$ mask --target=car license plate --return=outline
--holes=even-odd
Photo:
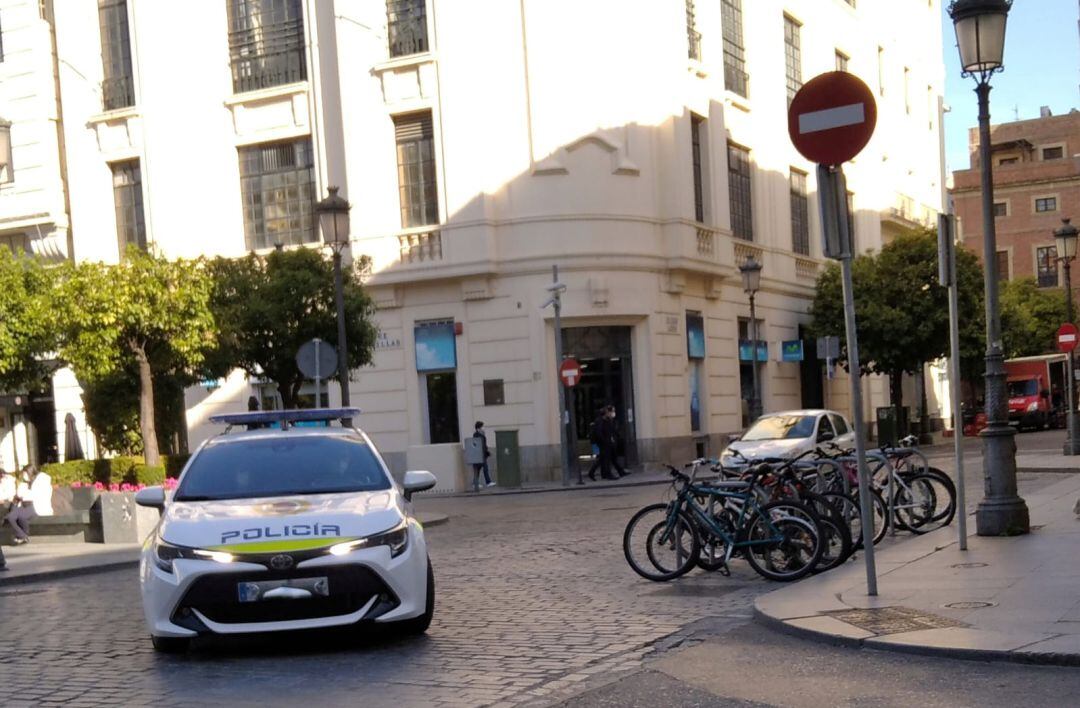
[[[238,583],[238,596],[239,602],[244,603],[281,599],[294,600],[329,596],[328,578],[323,577],[278,580],[256,581],[247,581]]]

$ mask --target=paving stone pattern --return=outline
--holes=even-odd
[[[362,637],[359,632],[218,639],[201,643],[189,654],[178,658],[154,654],[144,630],[135,569],[27,585],[0,593],[0,675],[7,706],[67,703],[82,705],[296,705],[308,699],[323,705],[407,706],[504,705],[544,702],[597,675],[632,670],[685,626],[708,617],[749,618],[753,595],[774,588],[743,566],[730,578],[696,571],[676,584],[653,584],[634,575],[621,555],[621,530],[634,509],[659,499],[660,487],[619,490],[427,501],[424,508],[452,515],[448,524],[429,530],[430,554],[436,570],[437,602],[435,621],[425,638]]]

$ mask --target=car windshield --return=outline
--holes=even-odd
[[[374,453],[364,440],[333,436],[313,436],[293,437],[281,436],[263,439],[230,441],[208,445],[195,456],[174,496],[174,501],[197,501],[382,490],[389,489],[391,484]]]
[[[1038,391],[1036,379],[1030,379],[1026,380],[1008,381],[1008,393],[1009,397],[1014,397],[1035,396]]]
[[[779,415],[761,418],[742,436],[741,440],[748,441],[806,438],[813,434],[816,417],[809,415]]]

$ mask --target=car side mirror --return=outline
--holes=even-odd
[[[741,435],[731,435],[733,436],[729,436],[728,441],[730,443],[736,442],[740,440],[741,439]]]
[[[1049,399],[1050,397],[1050,391],[1047,389],[1043,389],[1040,393],[1041,397],[1045,399]]]
[[[165,503],[165,489],[161,486],[151,486],[138,491],[135,496],[136,505],[163,510]]]
[[[406,471],[402,484],[405,500],[410,501],[414,493],[424,491],[435,487],[437,483],[436,477],[430,471]]]
[[[835,437],[835,433],[828,431],[821,431],[818,435],[817,440],[819,443],[832,441]]]

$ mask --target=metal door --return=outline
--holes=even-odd
[[[502,487],[521,487],[521,472],[519,446],[517,430],[495,431],[495,440],[496,450],[495,459],[496,463],[495,476],[498,485]]]

